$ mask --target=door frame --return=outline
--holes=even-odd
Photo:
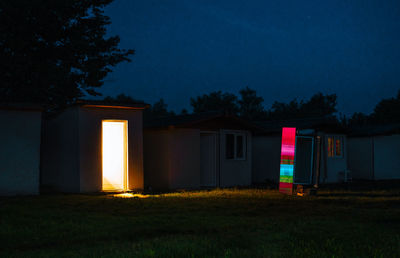
[[[214,131],[200,131],[200,146],[201,144],[201,135],[204,134],[209,135],[213,135],[215,140],[214,142],[215,158],[215,172],[214,179],[215,181],[214,185],[202,185],[200,179],[200,186],[203,187],[217,187],[218,183],[218,173],[219,175],[218,166],[218,162],[219,162],[218,158],[219,154],[217,153],[218,149],[218,132]],[[200,166],[200,177],[202,176],[201,173],[202,173],[201,168],[201,163]],[[200,154],[200,163],[201,161],[201,152]]]
[[[312,184],[313,171],[314,167],[314,137],[312,136],[296,136],[295,139],[295,148],[294,165],[294,169],[293,184],[304,185],[308,185]],[[297,147],[297,139],[299,138],[307,138],[311,139],[311,144],[312,142],[311,149],[311,167],[309,183],[299,183],[295,182],[296,174],[296,165]]]
[[[101,122],[101,183],[102,181],[101,187],[102,185],[101,189],[102,191],[111,192],[119,190],[104,190],[103,185],[103,157],[104,153],[103,148],[103,123],[106,122],[119,122],[124,124],[124,151],[123,156],[125,160],[124,159],[123,176],[123,189],[119,189],[124,192],[129,190],[128,182],[129,167],[128,146],[128,120],[116,119],[102,119]]]

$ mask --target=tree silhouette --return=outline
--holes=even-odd
[[[367,115],[363,113],[359,112],[355,112],[348,120],[344,120],[344,123],[348,126],[356,126],[354,125],[360,126],[369,124],[372,122],[370,116]]]
[[[106,5],[110,4],[113,0],[94,0],[66,1],[44,0],[39,1],[23,0],[16,0],[12,1],[0,1],[0,101],[28,101],[42,103],[49,107],[60,107],[72,102],[85,95],[99,95],[96,89],[103,85],[103,80],[115,65],[123,61],[130,61],[128,57],[133,54],[134,50],[122,50],[118,48],[119,36],[106,37],[106,26],[111,23],[109,17],[105,16],[103,10]]]
[[[238,114],[239,110],[237,97],[233,94],[229,93],[223,93],[220,91],[216,91],[209,94],[206,94],[190,99],[190,103],[193,109],[193,113],[197,113],[215,111],[225,111],[234,114]]]
[[[147,121],[163,117],[172,116],[173,116],[176,114],[172,111],[168,111],[167,107],[169,106],[164,102],[163,98],[160,99],[160,100],[156,102],[147,109],[144,112],[144,117]]]
[[[271,109],[268,112],[268,119],[271,120],[278,120],[287,119],[298,118],[300,115],[300,105],[297,100],[296,98],[288,103],[284,103],[275,101],[272,105]]]
[[[122,93],[116,96],[117,97],[112,97],[108,96],[103,99],[103,101],[107,102],[116,103],[129,104],[140,103],[144,103],[144,101],[135,99],[130,96],[126,95]]]
[[[399,89],[397,96],[394,98],[390,98],[381,100],[375,107],[373,112],[370,117],[373,123],[381,124],[382,123],[395,123],[400,122],[400,91]]]
[[[243,89],[239,91],[240,95],[240,99],[238,102],[240,106],[240,110],[239,113],[241,117],[250,120],[261,120],[265,118],[266,117],[266,113],[263,106],[264,99],[261,97],[257,96],[257,95],[256,91],[251,89],[247,86]]]
[[[288,103],[283,103],[275,101],[272,106],[268,113],[268,119],[274,120],[291,119],[301,118],[322,117],[333,115],[337,112],[336,106],[337,104],[337,98],[336,94],[326,95],[321,94],[323,93],[316,93],[307,101],[302,101],[298,102],[296,98]]]
[[[185,108],[181,110],[181,115],[188,115],[189,114],[187,108],[186,110]]]
[[[391,98],[383,99],[376,105],[373,112],[369,115],[359,112],[354,113],[351,118],[346,121],[347,126],[351,127],[355,126],[372,125],[377,124],[400,123],[400,90],[399,90],[396,97]]]
[[[337,98],[336,94],[324,95],[321,93],[316,93],[306,102],[302,102],[300,106],[300,112],[303,116],[310,117],[321,117],[329,115],[331,115],[337,112],[336,106],[337,104]]]

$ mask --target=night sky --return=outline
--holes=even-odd
[[[121,48],[135,48],[136,54],[132,58],[132,62],[119,64],[107,78],[101,93],[113,96],[121,92],[151,104],[163,97],[172,110],[179,112],[183,108],[190,109],[190,98],[217,90],[227,91],[236,94],[247,85],[263,97],[267,109],[275,101],[286,102],[296,97],[305,100],[317,92],[338,94],[338,111],[349,115],[356,111],[369,113],[380,99],[395,96],[400,86],[400,0],[371,1],[367,0],[331,1],[313,1],[297,0],[293,1],[239,0],[206,1],[174,0],[117,0],[106,8],[106,15],[111,17],[112,24],[109,28],[109,34],[121,36]]]

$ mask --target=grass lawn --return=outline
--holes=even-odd
[[[300,197],[280,195],[276,190],[236,190],[232,189],[168,194],[146,198],[121,198],[110,195],[48,195],[32,197],[0,197],[0,257],[42,256],[55,257],[93,256],[134,257],[309,257],[400,257],[400,190],[357,191],[320,191],[317,196]]]

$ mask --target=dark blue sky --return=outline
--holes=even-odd
[[[358,111],[369,113],[380,99],[394,96],[400,88],[400,0],[314,1],[221,0],[198,1],[182,0],[116,0],[105,9],[112,21],[109,31],[110,35],[118,34],[121,38],[121,48],[134,48],[137,52],[132,58],[132,62],[119,64],[108,78],[101,91],[105,95],[124,93],[152,104],[163,97],[171,109],[179,112],[183,108],[190,108],[190,98],[217,90],[226,91],[237,94],[239,90],[247,85],[263,97],[267,108],[275,101],[286,102],[296,97],[300,99],[307,98],[318,92],[338,94],[338,111],[348,114]]]

